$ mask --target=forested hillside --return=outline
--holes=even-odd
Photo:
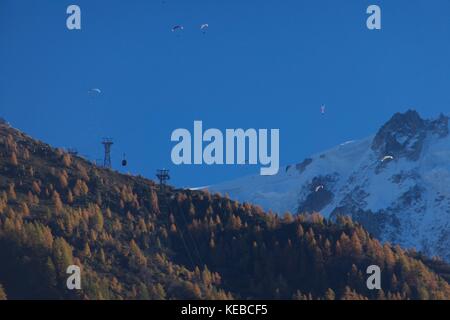
[[[162,191],[154,182],[140,177],[133,177],[98,167],[85,160],[39,142],[4,124],[0,124],[0,299],[63,299],[250,299],[255,298],[278,299],[450,299],[450,287],[447,281],[450,270],[447,264],[373,239],[364,229],[347,218],[341,217],[334,223],[323,219],[319,214],[293,216],[288,213],[281,218],[249,204],[242,204],[217,194],[168,188]],[[66,268],[74,263],[82,268],[82,291],[69,291],[66,287]],[[369,291],[366,286],[366,267],[374,263],[382,268],[382,290]]]

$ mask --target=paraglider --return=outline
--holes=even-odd
[[[175,34],[177,38],[181,37],[181,34],[184,29],[185,28],[181,25],[176,25],[172,27],[171,31]]]
[[[98,88],[93,88],[89,90],[89,93],[94,94],[101,94],[101,90]]]
[[[172,32],[178,32],[184,30],[184,27],[181,25],[176,25],[172,27]]]
[[[202,34],[206,34],[207,31],[209,27],[209,24],[202,24],[200,28],[200,30],[204,33]]]
[[[315,188],[315,192],[317,192],[321,190],[322,189],[324,189],[324,186],[322,185],[320,185]]]
[[[321,108],[321,114],[324,115],[326,110],[326,109],[325,105],[322,105]]]
[[[394,160],[394,157],[389,155],[386,156],[385,155],[381,161],[383,162],[389,160]]]

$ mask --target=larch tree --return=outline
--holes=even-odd
[[[17,156],[15,152],[12,152],[10,158],[10,164],[15,167],[19,166],[18,165],[18,161]]]
[[[0,283],[0,300],[7,300],[7,297],[2,285]]]
[[[53,259],[55,263],[56,268],[59,275],[64,276],[66,271],[68,267],[74,263],[73,260],[72,249],[70,245],[62,238],[55,238],[53,245]]]
[[[330,288],[328,288],[325,294],[325,299],[328,300],[335,300],[336,296],[334,291]]]

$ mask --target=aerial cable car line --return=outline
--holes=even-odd
[[[188,257],[194,267],[197,266],[202,267],[204,266],[203,261],[197,243],[191,233],[189,229],[187,221],[185,217],[182,212],[178,213],[181,215],[183,220],[180,224],[180,228],[176,229],[180,232],[180,237],[182,241]],[[156,175],[159,180],[160,184],[159,192],[162,202],[160,208],[166,211],[166,215],[167,217],[169,212],[168,208],[166,195],[165,191],[166,183],[170,179],[169,170],[165,169],[158,170]],[[183,229],[182,222],[184,223],[184,227],[189,236],[191,243],[192,241],[192,246],[195,252],[195,254],[192,253],[183,234],[182,227]],[[193,258],[194,254],[199,263],[195,263]]]
[[[166,188],[166,182],[170,179],[169,170],[165,169],[158,169],[156,176],[159,180],[160,184],[159,193],[159,198],[161,199],[160,204],[160,211],[165,212],[165,216],[168,218],[169,211],[166,194],[165,192]],[[196,264],[193,258],[191,251],[188,246],[184,236],[181,228],[177,229],[179,233],[187,258],[195,269]],[[171,222],[167,220],[167,226]]]
[[[180,237],[182,241],[183,245],[185,249],[185,251],[193,267],[194,269],[196,265],[193,258],[192,257],[190,249],[189,249],[183,235],[183,233],[181,229],[179,230],[180,234]]]
[[[187,221],[183,213],[181,211],[180,214],[182,216],[185,226],[187,232],[190,237],[194,247],[194,249],[196,252],[197,257],[200,263],[200,267],[203,268],[205,265],[201,256],[197,243],[189,229]]]

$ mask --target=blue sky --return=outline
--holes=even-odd
[[[194,120],[202,120],[205,128],[280,128],[280,160],[283,165],[300,162],[307,156],[348,140],[362,138],[374,133],[395,112],[415,108],[425,117],[432,117],[450,108],[450,2],[446,0],[399,0],[393,1],[325,0],[134,0],[130,1],[104,0],[28,0],[0,0],[0,114],[18,128],[55,146],[74,147],[92,159],[102,158],[101,137],[114,137],[113,164],[119,171],[123,152],[127,154],[130,172],[153,178],[155,169],[165,167],[172,170],[173,184],[180,186],[194,186],[210,184],[249,174],[259,174],[259,166],[175,166],[171,164],[170,152],[174,144],[170,140],[171,132],[178,128],[192,129]],[[82,12],[82,31],[69,31],[66,27],[66,7],[71,4],[80,5]],[[382,7],[382,31],[369,31],[366,27],[366,9],[372,3]],[[186,28],[177,36],[171,32],[172,26],[180,24]],[[101,88],[102,95],[88,95],[89,88]],[[206,22],[210,26],[207,34],[202,34],[198,28]],[[328,105],[326,116],[320,114],[321,103]]]

